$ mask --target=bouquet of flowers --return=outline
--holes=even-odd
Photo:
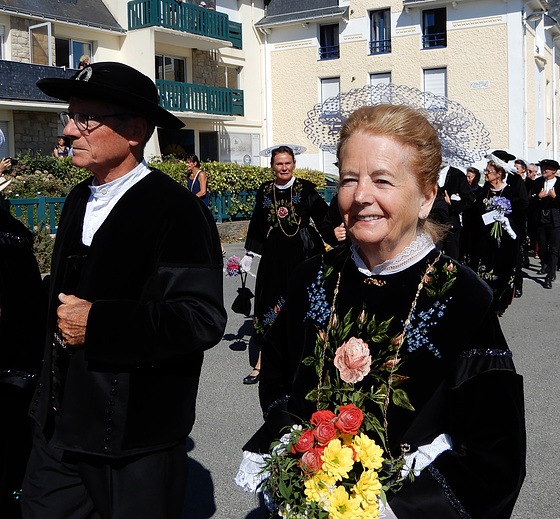
[[[238,294],[235,299],[231,307],[234,312],[244,315],[248,317],[251,311],[251,300],[254,296],[250,289],[246,285],[247,272],[241,267],[239,257],[234,255],[227,258],[224,271],[227,276],[232,277],[240,275],[241,281],[241,287],[237,289]]]
[[[239,275],[243,273],[238,256],[234,255],[228,257],[226,261],[225,274],[230,277]]]
[[[275,444],[266,462],[267,479],[263,481],[263,491],[268,502],[272,502],[274,511],[284,518],[343,519],[376,519],[379,515],[379,501],[385,502],[384,490],[398,479],[404,461],[384,461],[383,450],[361,430],[363,419],[363,412],[352,404],[340,406],[337,416],[331,410],[323,410],[313,413],[310,423],[303,426],[295,426]]]
[[[494,221],[490,234],[493,237],[497,240],[499,247],[501,244],[501,239],[504,228],[513,240],[516,238],[516,234],[513,230],[506,215],[510,214],[512,211],[511,203],[509,199],[501,196],[495,196],[484,200],[484,204],[488,214],[491,216]]]

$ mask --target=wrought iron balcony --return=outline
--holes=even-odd
[[[162,80],[156,80],[156,85],[159,92],[159,104],[168,110],[177,111],[185,111],[210,114],[223,115],[244,115],[243,95],[243,91],[219,87],[215,87]]]
[[[133,0],[128,3],[128,26],[130,30],[148,27],[163,27],[198,35],[231,42],[234,48],[242,49],[242,33],[241,24],[230,21],[227,15],[213,10],[173,0]]]
[[[370,54],[376,54],[391,53],[391,39],[384,39],[382,40],[378,40],[370,41],[369,44],[370,50]]]
[[[446,33],[444,32],[442,33],[436,33],[422,36],[422,46],[424,49],[429,48],[446,47],[447,45]]]
[[[334,45],[330,46],[325,46],[319,47],[319,59],[322,60],[338,59],[340,56],[339,45]]]

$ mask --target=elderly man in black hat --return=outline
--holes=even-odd
[[[539,162],[542,175],[534,181],[531,194],[531,200],[533,220],[536,230],[536,234],[541,262],[541,269],[538,274],[546,274],[543,286],[547,289],[551,289],[556,276],[560,243],[560,189],[557,175],[560,165],[556,160],[546,159]]]
[[[46,349],[43,368],[30,412],[35,424],[35,436],[23,489],[22,505],[25,518],[181,518],[187,472],[186,439],[193,425],[196,394],[204,351],[220,341],[226,323],[222,287],[222,258],[217,230],[209,211],[198,198],[158,170],[150,169],[143,158],[144,147],[156,125],[177,130],[184,123],[158,105],[157,88],[147,76],[123,64],[106,62],[88,65],[71,79],[44,78],[36,84],[46,94],[69,102],[68,112],[60,113],[65,135],[72,140],[74,165],[89,169],[94,176],[75,187],[67,198],[59,225],[52,262]]]

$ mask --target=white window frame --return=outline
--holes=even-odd
[[[163,77],[158,78],[164,80],[165,80],[166,59],[168,59],[174,64],[173,60],[179,60],[183,61],[184,65],[183,70],[184,68],[184,76],[181,82],[188,83],[188,72],[187,68],[188,64],[187,58],[183,56],[173,56],[165,54],[160,53],[156,53],[155,56],[157,58],[162,58],[163,66]]]
[[[52,27],[50,21],[30,26],[28,30],[29,36],[29,41],[30,63],[35,64],[33,56],[32,31],[39,28],[43,27],[47,27],[47,43],[48,47],[47,51],[48,59],[48,65],[51,66],[53,65],[52,38]]]

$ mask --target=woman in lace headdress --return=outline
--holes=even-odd
[[[337,156],[340,173],[338,204],[351,244],[307,261],[295,270],[282,312],[263,339],[260,397],[265,423],[245,446],[244,461],[236,482],[246,489],[254,488],[256,479],[250,477],[251,467],[289,425],[309,420],[313,412],[327,409],[338,414],[341,405],[355,404],[364,412],[364,430],[384,450],[384,459],[397,465],[404,460],[405,469],[396,476],[399,486],[387,481],[387,507],[379,500],[382,517],[404,519],[424,517],[450,518],[509,518],[525,474],[525,456],[522,381],[516,370],[495,313],[491,309],[492,293],[470,269],[441,254],[433,244],[440,239],[439,230],[428,218],[436,193],[442,151],[436,132],[421,112],[406,106],[379,105],[359,108],[347,120],[341,132]],[[348,499],[357,499],[358,488],[347,488]],[[365,509],[372,503],[359,502],[366,516]],[[329,507],[328,495],[322,505]]]

